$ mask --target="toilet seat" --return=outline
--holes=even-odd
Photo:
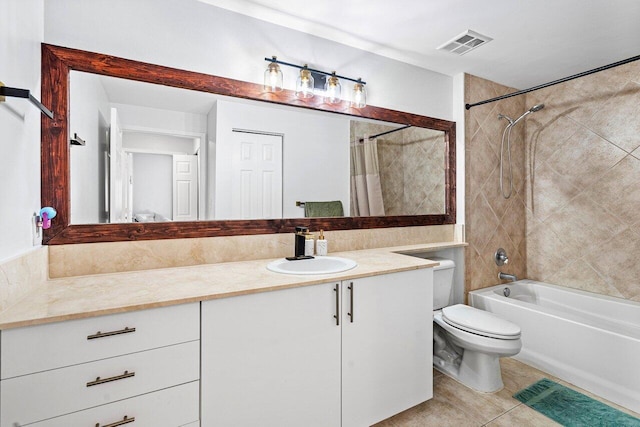
[[[520,338],[521,332],[520,328],[515,324],[483,310],[480,310],[473,307],[461,304],[454,305],[442,308],[442,320],[451,326],[458,329],[478,335],[492,338],[508,340],[515,340]]]

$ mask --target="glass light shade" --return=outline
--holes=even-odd
[[[365,85],[358,78],[358,82],[354,84],[351,105],[355,108],[362,108],[366,106],[366,92]]]
[[[283,91],[283,74],[278,64],[274,62],[270,62],[264,74],[264,89],[267,91],[274,92]],[[275,61],[277,57],[273,57],[273,61]]]
[[[314,79],[310,71],[308,70],[306,64],[305,67],[301,70],[296,82],[296,93],[295,93],[298,98],[310,98],[314,96]]]
[[[332,104],[336,104],[341,102],[341,85],[334,71],[331,76],[327,80],[325,84],[325,102]]]

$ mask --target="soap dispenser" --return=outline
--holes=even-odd
[[[307,256],[314,256],[314,252],[315,242],[313,233],[307,232],[305,236],[305,248],[304,255]]]
[[[320,230],[320,235],[316,242],[316,255],[321,256],[326,256],[328,252],[328,243],[324,236],[323,231],[324,230]]]

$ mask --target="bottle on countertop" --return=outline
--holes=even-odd
[[[314,251],[315,243],[314,236],[312,233],[308,232],[305,235],[305,248],[304,255],[307,256],[312,256],[314,255]]]
[[[326,256],[328,252],[328,243],[324,236],[323,231],[324,230],[320,230],[320,235],[316,242],[316,255],[319,256]]]

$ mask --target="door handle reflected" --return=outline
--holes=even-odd
[[[333,316],[336,320],[336,325],[339,326],[340,324],[340,301],[339,284],[336,284],[334,290],[334,291],[336,295],[336,308],[335,315]]]
[[[350,292],[350,312],[347,313],[350,318],[350,322],[353,323],[354,321],[354,283],[350,281],[348,288]]]

